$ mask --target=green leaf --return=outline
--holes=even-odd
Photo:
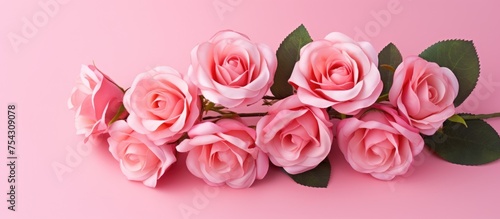
[[[306,186],[320,188],[326,188],[328,184],[330,178],[331,170],[331,166],[329,161],[327,157],[326,159],[321,162],[318,166],[311,170],[298,174],[292,175],[294,174],[289,174],[287,173],[293,180],[299,184]]]
[[[394,71],[399,65],[402,61],[402,57],[400,52],[397,48],[393,43],[389,43],[387,46],[382,49],[378,55],[379,63],[378,69],[379,69],[381,75],[381,79],[383,82],[383,90],[381,94],[388,94],[393,82]]]
[[[460,115],[456,114],[452,116],[453,117],[448,118],[448,122],[449,121],[462,124],[466,127],[468,127],[466,122]]]
[[[428,136],[424,137],[427,146],[431,148],[435,153],[445,160],[452,163],[464,165],[480,165],[492,162],[500,158],[500,138],[496,131],[487,123],[483,120],[476,119],[474,120],[467,120],[468,128],[458,123],[447,121],[444,123],[442,131],[438,131],[432,136]]]
[[[276,53],[277,57],[278,64],[275,76],[273,85],[271,87],[271,91],[276,98],[282,99],[293,94],[293,88],[288,82],[296,62],[300,59],[300,50],[303,46],[312,41],[312,40],[306,28],[302,24],[287,36],[280,45]]]
[[[460,40],[447,40],[436,43],[428,48],[419,55],[422,58],[428,61],[435,62],[440,66],[449,68],[457,77],[459,84],[459,90],[458,95],[454,102],[455,106],[459,106],[471,93],[476,85],[479,77],[480,67],[479,59],[474,45],[472,41]]]

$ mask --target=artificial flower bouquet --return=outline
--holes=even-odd
[[[342,33],[332,32],[323,39],[312,40],[303,24],[286,37],[275,53],[269,46],[253,42],[243,34],[229,30],[217,32],[211,39],[196,46],[191,52],[191,64],[188,69],[179,71],[167,66],[156,67],[137,76],[129,88],[124,89],[94,65],[82,65],[80,76],[69,100],[69,108],[76,111],[75,121],[77,133],[84,136],[85,141],[92,138],[106,138],[110,152],[118,162],[122,172],[130,180],[143,182],[146,186],[155,187],[158,179],[165,175],[179,153],[187,153],[186,166],[192,174],[213,186],[226,185],[233,188],[246,188],[266,176],[270,164],[280,167],[296,182],[310,187],[327,187],[331,169],[328,157],[332,147],[337,146],[353,169],[381,180],[390,180],[407,172],[413,160],[426,146],[443,159],[456,164],[477,165],[488,163],[500,158],[500,139],[496,131],[482,119],[500,116],[496,114],[473,115],[457,113],[455,109],[467,98],[476,85],[479,75],[479,61],[473,42],[463,40],[449,40],[436,43],[419,54],[403,58],[395,45],[391,43],[378,53],[369,42],[357,42]],[[236,110],[254,104],[262,104],[265,111],[240,113]],[[257,124],[248,124],[244,117],[258,117]]]

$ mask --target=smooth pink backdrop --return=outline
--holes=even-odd
[[[190,218],[478,218],[499,218],[498,204],[500,200],[500,161],[480,167],[461,166],[447,163],[427,153],[420,156],[409,174],[389,182],[380,181],[351,169],[337,149],[333,149],[330,159],[332,163],[332,176],[328,189],[315,189],[297,185],[276,168],[272,168],[265,179],[254,184],[251,188],[239,190],[226,188],[208,190],[204,182],[189,174],[184,163],[185,155],[160,181],[156,189],[147,188],[140,183],[127,181],[104,145],[96,147],[59,180],[53,169],[53,163],[66,164],[65,160],[71,150],[75,150],[82,138],[75,135],[74,113],[67,109],[67,101],[82,64],[96,63],[98,67],[125,87],[129,86],[135,75],[157,65],[169,65],[181,71],[187,71],[191,49],[198,43],[206,40],[221,29],[232,29],[247,34],[253,41],[266,43],[276,50],[283,38],[301,23],[305,25],[314,39],[323,38],[328,32],[339,31],[353,36],[362,30],[378,51],[390,42],[394,42],[404,55],[417,54],[436,41],[453,38],[473,39],[480,56],[482,74],[479,87],[460,109],[465,111],[477,113],[500,111],[500,76],[497,72],[500,33],[498,29],[499,14],[496,2],[383,0],[379,1],[294,1],[235,0],[135,1],[59,0],[56,11],[48,15],[40,4],[55,0],[20,0],[4,2],[0,10],[0,112],[0,162],[0,218],[184,218],[180,209],[190,209],[193,214]],[[9,103],[17,104],[18,126],[17,212],[7,211],[6,121],[6,108]],[[37,19],[37,32],[23,36],[24,19],[32,20]],[[21,45],[13,46],[9,39],[14,34],[27,38]],[[213,4],[225,7],[226,11],[219,15]],[[488,120],[500,132],[500,120]],[[389,19],[376,19],[386,12],[391,14]]]

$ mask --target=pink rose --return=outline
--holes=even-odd
[[[119,111],[122,104],[123,92],[109,77],[102,73],[93,65],[82,65],[80,77],[77,81],[76,87],[73,88],[71,96],[68,102],[69,109],[76,111],[75,122],[77,134],[83,134],[85,137],[85,141],[87,141],[89,137],[95,137],[106,132],[108,128],[108,124],[115,116]],[[122,119],[126,117],[128,113],[124,112],[117,118]]]
[[[378,56],[371,44],[367,42],[357,42],[342,33],[333,32],[329,34],[322,40],[314,41],[304,46],[300,52],[300,59],[296,64],[288,82],[297,90],[297,94],[301,102],[313,106],[323,108],[331,107],[340,113],[352,115],[373,104],[379,96],[382,90],[383,86],[377,66],[378,64]]]
[[[440,67],[435,63],[429,62],[419,57],[413,56],[405,59],[397,68],[394,75],[393,84],[389,92],[389,96],[390,102],[400,110],[403,114],[409,118],[411,125],[419,129],[422,134],[429,135],[433,135],[442,125],[445,120],[455,114],[455,109],[453,102],[458,93],[458,81],[452,71],[445,67]]]
[[[174,68],[163,66],[165,67],[157,67],[148,72],[139,74],[135,79],[130,89],[126,91],[124,98],[124,106],[130,114],[127,121],[132,128],[139,133],[147,135],[155,144],[160,145],[170,141],[175,141],[191,128],[199,119],[201,106],[196,87],[190,83],[178,72]]]
[[[239,33],[227,30],[219,32],[208,41],[198,45],[192,50],[191,55],[192,63],[189,69],[189,79],[199,88],[204,97],[214,103],[222,105],[229,108],[251,104],[260,100],[268,90],[272,83],[277,65],[277,60],[272,50],[267,45],[254,43],[250,41],[248,37]]]
[[[187,166],[192,174],[202,179],[210,185],[215,186],[226,184],[233,188],[246,188],[252,185],[255,179],[261,179],[267,174],[269,163],[267,155],[258,148],[255,144],[255,131],[238,121],[231,119],[222,119],[215,123],[207,122],[202,123],[195,126],[188,132],[190,139],[186,139],[176,147],[179,152],[189,152],[186,161]]]
[[[332,126],[329,120],[326,110],[311,106],[307,106],[300,102],[296,95],[293,95],[276,103],[269,108],[268,115],[261,118],[256,126],[257,136],[256,144],[268,155],[273,164],[282,167],[290,174],[298,174],[314,168],[322,161],[326,158],[330,151],[333,139]]]
[[[364,173],[369,173],[374,177],[383,180],[391,180],[397,175],[405,174],[413,161],[413,157],[419,154],[423,150],[424,142],[417,129],[411,126],[404,116],[399,115],[397,110],[388,104],[376,104],[371,108],[363,111],[354,117],[342,120],[338,123],[337,131],[338,145],[348,162],[356,171]]]
[[[109,131],[110,137],[108,138],[109,150],[115,159],[119,161],[122,172],[129,180],[138,181],[142,181],[144,185],[151,187],[155,187],[158,180],[165,172],[176,160],[173,145],[168,145],[166,144],[158,146],[144,135],[136,132],[123,120],[119,120],[111,125]]]

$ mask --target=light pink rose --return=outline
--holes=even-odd
[[[457,79],[451,70],[445,67],[440,67],[435,63],[429,62],[417,56],[413,56],[405,59],[397,68],[394,75],[393,84],[389,92],[389,98],[391,103],[399,109],[402,113],[409,118],[411,125],[419,129],[422,134],[429,135],[433,135],[442,125],[445,120],[455,114],[455,108],[453,102],[457,95],[459,85]]]
[[[75,87],[73,88],[71,96],[68,102],[69,109],[76,111],[75,122],[77,133],[85,136],[85,141],[87,141],[89,137],[95,137],[106,132],[108,128],[108,124],[115,116],[118,113],[121,106],[124,93],[109,77],[102,73],[93,65],[82,65],[79,79],[78,79]],[[116,118],[122,119],[126,117],[128,113],[124,112]]]
[[[300,52],[300,60],[296,63],[290,78],[289,83],[297,90],[297,94],[301,102],[313,106],[321,108],[331,107],[340,113],[352,115],[373,104],[379,96],[382,90],[383,86],[377,66],[378,64],[378,57],[372,45],[367,42],[357,42],[342,33],[334,32],[329,34],[322,40],[316,40],[304,46]]]
[[[179,152],[189,152],[186,161],[187,166],[192,174],[202,179],[208,184],[214,186],[218,186],[226,184],[233,188],[246,188],[251,186],[256,179],[262,179],[267,173],[269,165],[268,156],[255,145],[255,131],[238,121],[231,119],[222,119],[215,123],[207,122],[201,123],[193,127],[188,133],[190,139],[186,139],[176,147]]]
[[[398,111],[387,103],[383,104],[376,104],[371,108],[363,111],[354,117],[341,120],[337,127],[337,131],[338,145],[348,162],[356,171],[370,174],[374,177],[383,180],[392,180],[395,176],[405,174],[408,170],[413,160],[413,157],[419,154],[423,150],[424,142],[417,129],[409,125],[408,121],[405,117],[398,114]]]
[[[174,145],[170,145],[166,144],[158,146],[144,135],[136,132],[123,120],[119,120],[111,125],[109,131],[110,137],[108,138],[109,150],[115,159],[119,161],[122,172],[129,180],[138,181],[142,181],[145,186],[152,187],[156,187],[157,181],[176,160],[174,152]]]
[[[326,110],[315,107],[305,105],[301,103],[295,94],[285,99],[281,100],[270,107],[267,115],[261,118],[257,124],[256,128],[257,136],[256,144],[268,155],[273,164],[282,167],[290,174],[296,174],[304,172],[314,168],[322,161],[326,158],[330,151],[333,139],[332,124],[329,120]]]
[[[148,72],[139,74],[135,79],[130,89],[126,91],[124,98],[124,106],[130,114],[127,121],[132,128],[139,133],[147,135],[156,145],[161,145],[167,142],[171,142],[175,141],[191,128],[195,123],[199,121],[201,106],[196,87],[187,81],[186,78],[174,69],[170,67],[162,66],[164,67],[157,67]]]
[[[189,68],[189,79],[200,88],[201,92],[206,99],[229,108],[251,104],[260,100],[265,94],[272,84],[277,64],[277,60],[273,51],[267,45],[252,43],[247,36],[233,31],[226,30],[217,33],[207,42],[202,43],[198,45],[192,50],[191,55],[192,64]]]

